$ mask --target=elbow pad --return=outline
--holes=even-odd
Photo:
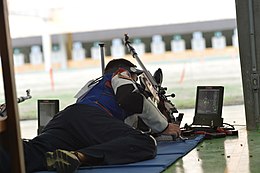
[[[117,90],[116,97],[118,102],[120,106],[121,107],[128,112],[134,113],[138,113],[138,114],[142,113],[143,107],[143,96],[139,93],[138,92],[134,92],[134,86],[130,84],[126,85],[124,85],[119,87]]]
[[[143,102],[143,111],[142,113],[138,115],[143,120],[145,124],[151,128],[154,133],[160,133],[164,131],[168,126],[168,122],[166,118],[159,110],[150,99],[145,99],[144,97]]]

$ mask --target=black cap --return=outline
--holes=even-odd
[[[143,70],[138,69],[137,70],[136,65],[135,65],[129,61],[125,59],[121,58],[122,59],[114,59],[109,62],[106,66],[105,69],[105,73],[114,71],[121,67],[122,68],[126,69],[127,70],[131,73],[135,73],[135,74],[139,75],[144,72],[143,71]]]
[[[127,69],[130,73],[134,73],[138,75],[142,74],[143,72],[143,70],[138,69],[135,67],[121,67]]]

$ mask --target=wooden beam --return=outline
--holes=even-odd
[[[0,115],[0,136],[1,134],[2,133],[6,131],[6,127],[7,121],[6,122],[7,117],[1,117]],[[0,144],[1,146],[1,142],[0,140]]]
[[[3,74],[4,86],[6,103],[7,115],[8,116],[7,121],[7,127],[5,136],[3,141],[11,157],[11,171],[14,173],[25,173],[24,159],[22,142],[20,132],[19,118],[18,111],[17,99],[15,82],[14,69],[13,56],[10,35],[8,16],[7,0],[0,0],[0,52],[2,64]]]

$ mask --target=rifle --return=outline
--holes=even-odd
[[[145,67],[135,50],[132,46],[128,36],[126,33],[124,42],[126,47],[127,47],[132,55],[136,60],[144,72],[141,76],[141,80],[150,93],[150,94],[153,98],[154,102],[156,102],[158,108],[163,115],[167,118],[168,122],[180,124],[182,120],[184,114],[183,113],[179,113],[177,109],[173,103],[167,98],[170,97],[175,97],[175,94],[173,93],[169,95],[166,95],[166,93],[167,87],[163,87],[161,86],[163,77],[163,74],[161,69],[156,70],[153,76],[151,74]],[[175,118],[174,114],[178,114],[178,117]]]
[[[30,94],[30,89],[27,89],[26,92],[26,96],[22,96],[18,98],[17,97],[17,102],[18,104],[25,101],[25,100],[33,98],[32,97]],[[7,116],[6,113],[6,103],[4,103],[0,105],[0,117],[4,117]]]

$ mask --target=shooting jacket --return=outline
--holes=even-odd
[[[75,97],[77,98],[77,104],[85,104],[89,105],[94,106],[107,112],[111,116],[123,121],[127,118],[133,115],[141,117],[147,126],[151,128],[154,133],[159,133],[165,130],[168,126],[167,120],[150,100],[146,98],[140,93],[135,81],[131,78],[131,74],[124,68],[120,68],[113,73],[109,73],[105,74],[101,77],[94,80],[89,81],[79,92]]]

